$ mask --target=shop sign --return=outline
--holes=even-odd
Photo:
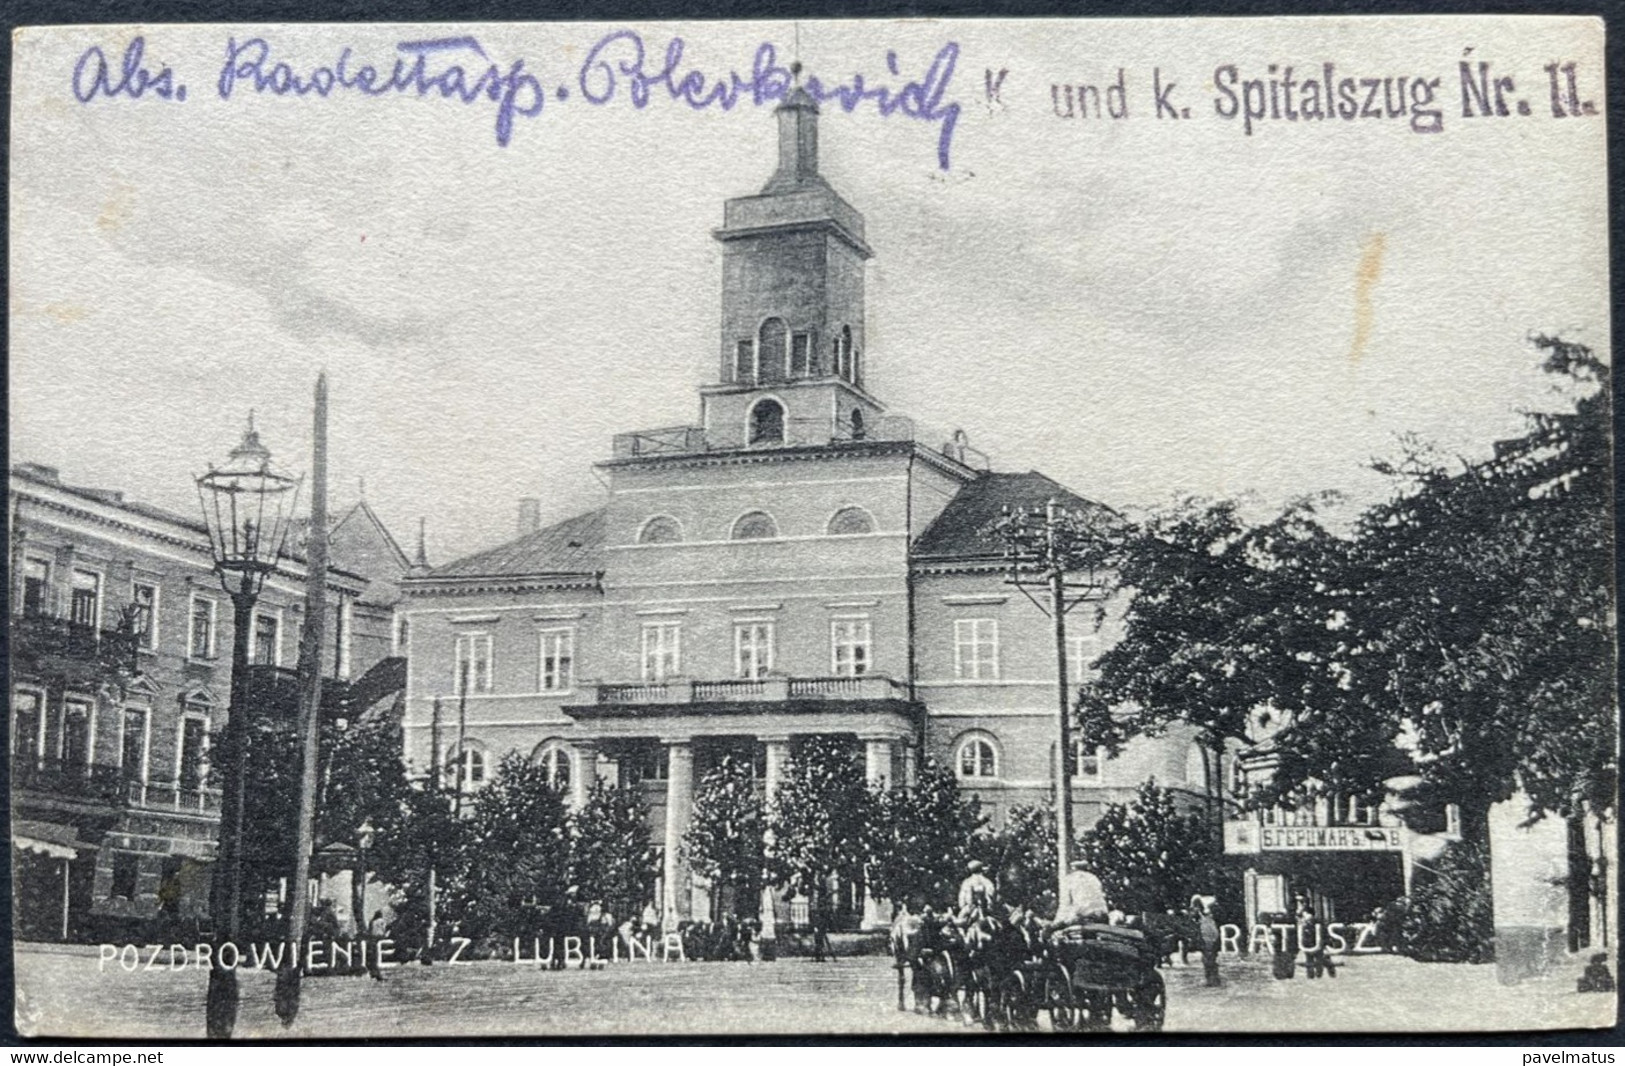
[[[1402,833],[1399,828],[1361,826],[1261,826],[1259,830],[1259,844],[1263,851],[1394,851],[1403,849]]]

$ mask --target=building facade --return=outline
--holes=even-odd
[[[117,936],[168,918],[185,925],[206,916],[221,797],[210,775],[210,739],[223,727],[230,701],[233,609],[214,570],[208,536],[202,522],[130,500],[117,491],[71,486],[51,467],[24,463],[11,470],[10,729],[14,914],[19,938],[56,940]],[[389,684],[393,615],[366,601],[374,582],[345,568],[346,552],[336,552],[330,579],[323,668],[334,700],[345,699],[351,679],[375,701]],[[249,644],[252,698],[284,701],[292,690],[303,612],[305,567],[293,557],[268,578],[255,610]]]
[[[697,780],[725,753],[749,758],[770,791],[801,736],[841,735],[859,745],[871,781],[909,781],[923,757],[952,767],[999,823],[1013,804],[1046,802],[1052,793],[1057,664],[1051,622],[1008,583],[1001,545],[988,527],[1006,507],[1098,508],[1039,473],[995,473],[962,433],[931,439],[869,391],[865,323],[865,219],[818,173],[818,108],[799,90],[780,106],[778,166],[760,194],[729,200],[715,237],[722,245],[721,313],[714,382],[701,387],[696,424],[621,433],[598,469],[608,487],[604,506],[543,529],[533,500],[521,507],[521,536],[495,548],[407,578],[403,585],[409,648],[406,754],[416,773],[460,764],[465,787],[480,788],[503,753],[516,750],[542,763],[579,797],[596,777],[646,789],[654,839],[664,847],[663,913],[684,919],[704,910],[706,896],[684,866],[681,850]],[[1161,739],[1136,741],[1115,760],[1080,751],[1074,801],[1082,825],[1149,776],[1175,788],[1205,789],[1199,750],[1177,729]],[[1110,621],[1072,638],[1073,678],[1113,639]]]

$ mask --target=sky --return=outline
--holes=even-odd
[[[23,31],[15,47],[11,200],[10,443],[12,460],[54,464],[68,483],[100,486],[189,514],[197,506],[191,479],[235,445],[251,407],[263,439],[285,466],[309,469],[311,388],[320,369],[331,377],[332,508],[366,498],[410,552],[423,516],[431,562],[444,562],[513,537],[519,497],[540,496],[546,521],[598,506],[613,433],[692,422],[717,369],[722,202],[762,187],[776,158],[771,104],[693,109],[656,85],[640,110],[623,72],[609,101],[591,104],[577,75],[606,33],[635,30],[655,71],[674,36],[685,42],[680,72],[748,73],[763,41],[823,82],[903,88],[952,44],[958,52],[937,107],[959,105],[946,171],[939,164],[940,119],[825,103],[821,120],[821,170],[868,222],[867,367],[871,392],[937,442],[959,427],[1002,470],[1039,469],[1084,495],[1130,510],[1189,494],[1277,502],[1334,489],[1357,504],[1387,490],[1367,464],[1415,434],[1448,455],[1479,456],[1521,427],[1519,411],[1559,404],[1527,338],[1546,331],[1607,350],[1606,162],[1603,117],[1552,118],[1545,63],[1574,60],[1579,94],[1602,110],[1601,24],[1583,19],[1394,19],[425,26],[77,28]],[[393,59],[397,43],[459,35],[479,43],[435,53],[425,69],[524,62],[550,94],[540,116],[515,118],[507,146],[497,144],[497,104],[338,89],[328,96],[254,92],[251,71],[222,100],[218,84],[229,45],[258,37],[293,70]],[[1272,66],[1319,78],[1328,62],[1339,78],[1437,78],[1442,131],[1413,132],[1411,117],[1306,121],[1227,119],[1221,85],[1256,80],[1262,101]],[[1462,117],[1461,61],[1513,78],[1508,117]],[[1122,70],[1128,117],[1060,118],[1066,85],[1112,86]],[[119,85],[126,46],[139,34],[151,78],[170,68],[169,98]],[[1189,118],[1158,117],[1153,79]],[[101,87],[81,60],[95,46],[109,59]]]

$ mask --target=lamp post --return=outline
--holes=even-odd
[[[358,865],[352,885],[352,909],[357,925],[357,937],[366,940],[371,932],[366,914],[366,900],[365,891],[369,865],[368,854],[372,846],[375,832],[369,816],[357,830]]]
[[[246,679],[253,609],[267,575],[276,568],[283,552],[300,483],[298,478],[273,467],[269,451],[260,441],[251,416],[243,438],[224,463],[195,478],[217,574],[234,607],[233,647],[228,714],[217,760],[223,788],[219,839],[211,893],[213,951],[206,1005],[206,1034],[212,1038],[229,1038],[234,1028],[239,1000],[235,964],[240,954],[243,908],[243,846],[248,718]],[[232,967],[224,965],[227,945],[234,955]]]

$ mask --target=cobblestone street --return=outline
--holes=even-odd
[[[621,963],[602,970],[549,972],[504,963],[398,968],[381,984],[362,977],[322,977],[307,981],[304,1011],[295,1027],[283,1030],[271,1010],[271,975],[244,972],[239,1035],[248,1037],[563,1036],[837,1033],[972,1034],[957,1021],[898,1012],[895,973],[883,957],[855,957],[820,965],[801,958],[769,963]],[[1226,960],[1224,988],[1203,988],[1199,966],[1168,970],[1167,1030],[1281,1033],[1460,1029],[1465,1021],[1488,1030],[1612,1025],[1615,1002],[1611,996],[1577,994],[1569,971],[1507,989],[1496,983],[1494,966],[1428,965],[1386,955],[1349,959],[1335,979],[1275,981],[1262,960]],[[114,963],[100,974],[95,949],[23,945],[16,950],[17,1024],[22,1034],[195,1039],[201,1037],[206,974],[195,970],[122,972]]]

